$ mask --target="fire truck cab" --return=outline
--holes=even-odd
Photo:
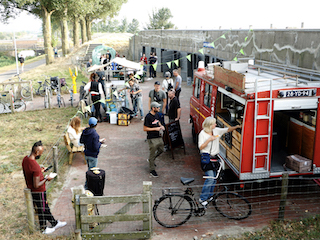
[[[226,134],[219,139],[220,151],[219,156],[240,180],[245,180],[278,177],[286,172],[290,175],[307,175],[320,174],[320,127],[320,117],[317,113],[320,108],[319,100],[320,96],[320,80],[312,77],[312,73],[308,74],[308,70],[304,70],[303,74],[291,73],[270,67],[251,64],[247,62],[242,63],[231,61],[225,61],[222,66],[214,65],[211,69],[199,68],[194,74],[193,94],[190,99],[190,121],[192,125],[192,133],[194,142],[196,142],[198,133],[202,130],[202,124],[205,118],[211,116],[215,117],[217,121],[217,127],[228,127],[241,124],[242,128]],[[298,169],[287,167],[288,155],[299,159],[308,160],[309,168],[305,168],[297,161]]]

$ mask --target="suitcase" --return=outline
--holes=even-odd
[[[96,169],[98,168],[94,169],[98,171],[98,173],[94,173],[97,171],[91,170],[87,171],[86,173],[87,187],[94,195],[95,196],[103,196],[103,194],[105,183],[105,171],[101,169]]]

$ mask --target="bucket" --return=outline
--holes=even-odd
[[[117,124],[117,112],[111,112],[109,113],[110,117],[110,124]]]

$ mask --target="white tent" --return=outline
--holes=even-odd
[[[95,65],[89,68],[88,71],[89,72],[100,69],[101,68],[105,68],[103,67],[113,64],[111,63],[115,63],[124,67],[127,68],[134,70],[142,70],[142,68],[143,68],[141,64],[136,62],[131,61],[124,58],[122,58],[116,57],[108,63],[103,65]]]

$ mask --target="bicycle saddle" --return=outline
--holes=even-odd
[[[183,185],[187,185],[191,183],[196,179],[192,178],[187,178],[181,177],[180,180]]]

